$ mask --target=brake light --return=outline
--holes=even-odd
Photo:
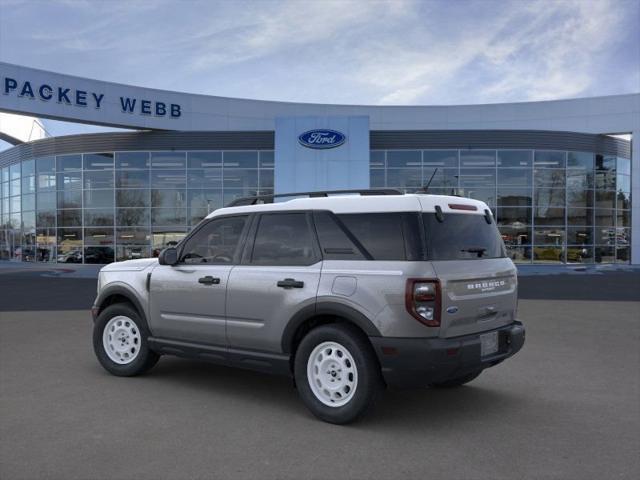
[[[463,204],[448,204],[449,208],[453,210],[454,210],[477,211],[477,207],[473,205]]]
[[[405,301],[407,311],[417,320],[427,326],[432,327],[440,326],[441,293],[439,281],[434,279],[408,279],[406,284]]]

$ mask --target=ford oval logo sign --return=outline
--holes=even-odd
[[[315,129],[303,133],[298,137],[300,144],[308,148],[319,149],[325,149],[334,148],[344,144],[346,140],[346,136],[340,132],[328,129]]]

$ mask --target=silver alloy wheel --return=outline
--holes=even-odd
[[[358,380],[358,372],[352,355],[344,346],[336,342],[328,341],[317,345],[309,356],[307,364],[307,377],[309,385],[316,398],[325,405],[332,407],[339,407],[348,403],[356,392]]]
[[[125,316],[119,315],[110,319],[103,330],[103,343],[104,349],[107,355],[113,362],[123,365],[128,364],[135,360],[140,352],[141,344],[140,330],[134,321],[130,318]]]

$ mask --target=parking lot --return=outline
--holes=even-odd
[[[165,356],[149,374],[135,378],[117,378],[105,373],[94,358],[91,346],[91,319],[87,310],[80,309],[95,290],[93,280],[44,277],[34,272],[0,274],[0,479],[34,479],[291,478],[462,478],[466,479],[541,478],[583,479],[640,478],[640,306],[638,273],[524,279],[518,314],[527,326],[527,342],[522,352],[511,360],[483,373],[476,381],[460,389],[388,392],[373,414],[353,426],[328,425],[313,418],[298,399],[290,380]]]

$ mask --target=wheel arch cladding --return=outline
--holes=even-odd
[[[116,286],[107,287],[102,291],[101,291],[95,305],[99,306],[98,315],[108,306],[120,303],[127,303],[131,304],[141,318],[146,321],[145,311],[142,306],[136,295],[126,288],[125,287],[114,285]]]
[[[319,303],[305,307],[295,314],[289,321],[283,333],[281,346],[284,353],[290,354],[294,353],[300,341],[306,333],[316,326],[324,324],[335,323],[342,323],[351,324],[363,333],[367,337],[375,336],[376,337],[381,336],[381,333],[376,327],[364,314],[353,308],[339,303],[327,302],[319,302]]]

